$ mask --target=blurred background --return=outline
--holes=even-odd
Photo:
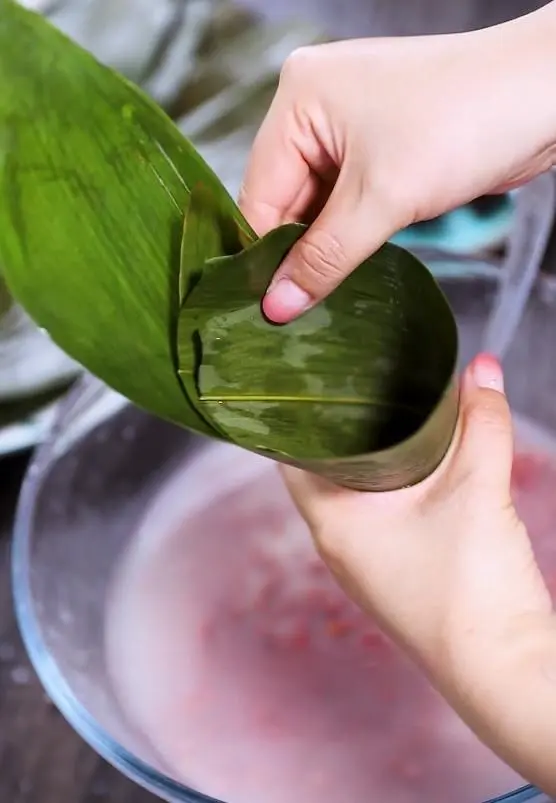
[[[271,99],[283,60],[297,47],[336,38],[457,31],[493,24],[533,10],[545,3],[517,0],[254,0],[21,0],[23,4],[44,14],[80,44],[142,86],[167,111],[219,175],[232,194],[237,193],[251,141]],[[14,622],[9,577],[9,538],[15,502],[31,451],[42,441],[51,426],[57,403],[80,374],[80,368],[59,351],[11,299],[1,279],[0,267],[0,801],[15,803],[93,803],[99,801],[142,803],[153,798],[107,766],[72,732],[44,696],[25,657]],[[535,372],[543,414],[549,425],[556,428],[550,383],[556,381],[545,350],[555,331],[546,329],[556,314],[551,308],[556,294],[556,239],[553,232],[553,194],[532,193],[522,210],[512,197],[484,198],[441,219],[422,224],[399,234],[398,241],[411,248],[442,249],[444,256],[434,264],[441,274],[485,273],[502,270],[522,214],[530,217],[542,234],[535,264],[536,300],[527,310],[522,328],[527,336],[512,346],[513,366],[523,364],[523,371],[513,370],[511,391],[519,401],[521,389],[531,384],[526,375],[527,351],[533,349],[538,356]]]

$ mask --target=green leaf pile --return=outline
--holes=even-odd
[[[304,228],[292,223],[258,239],[217,177],[164,113],[135,86],[95,60],[39,16],[8,0],[0,0],[0,262],[11,293],[62,349],[113,388],[149,412],[198,432],[327,476],[339,484],[369,490],[386,490],[417,482],[435,469],[449,446],[457,416],[457,394],[454,378],[457,354],[457,330],[451,310],[430,272],[413,255],[389,243],[363,264],[324,302],[288,326],[274,326],[262,316],[260,300],[271,276]]]

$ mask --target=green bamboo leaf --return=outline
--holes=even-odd
[[[238,209],[210,169],[161,110],[137,88],[95,60],[38,15],[9,0],[0,0],[0,262],[10,289],[39,325],[47,329],[55,342],[104,381],[137,404],[175,422],[205,431],[206,425],[186,399],[176,370],[175,338],[179,305],[179,278],[182,231],[191,187],[200,184],[210,189],[226,227],[253,236]]]
[[[199,279],[207,261],[222,255],[238,252],[256,239],[248,232],[239,231],[235,219],[223,214],[214,195],[204,184],[198,184],[191,189],[184,215],[184,224],[180,252],[179,293],[180,307]]]
[[[180,301],[182,305],[199,280],[207,261],[227,252],[229,245],[226,241],[226,234],[231,237],[235,236],[235,231],[227,232],[226,220],[222,220],[212,195],[203,185],[192,188],[186,211],[181,251],[179,282],[180,290]],[[215,437],[221,437],[218,426],[204,415],[198,403],[198,396],[196,382],[197,346],[193,330],[190,336],[184,339],[184,348],[189,350],[182,363],[188,368],[178,371],[185,392],[190,402],[206,425],[206,434],[211,434]]]
[[[457,352],[457,333],[453,313],[431,274],[416,258],[396,246],[387,245],[361,266],[324,302],[288,326],[270,324],[261,313],[260,299],[274,271],[305,227],[293,224],[275,230],[237,256],[210,261],[181,310],[179,329],[180,370],[190,370],[192,337],[198,336],[197,365],[198,408],[238,445],[305,467],[353,487],[381,490],[414,483],[430,473],[442,459],[451,439],[457,413],[456,392],[453,383]]]

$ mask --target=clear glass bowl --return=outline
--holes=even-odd
[[[91,377],[85,377],[61,405],[51,435],[34,457],[23,486],[16,519],[13,547],[13,583],[17,616],[28,653],[48,695],[72,726],[97,752],[133,780],[168,802],[199,803],[216,799],[173,779],[164,760],[146,733],[131,720],[116,691],[105,648],[107,608],[114,572],[159,491],[167,486],[181,466],[206,451],[208,442],[139,411]],[[533,290],[542,250],[526,239],[517,241],[513,260],[501,267],[468,260],[464,271],[460,262],[437,255],[428,258],[453,304],[460,331],[462,364],[487,343],[504,358],[510,401],[519,415],[526,417],[539,444],[556,455],[556,411],[552,402],[556,386],[556,368],[546,353],[546,344],[556,342],[556,309]],[[528,785],[495,799],[516,802],[548,803],[547,797]],[[534,264],[516,257],[526,246]],[[531,350],[538,356],[534,365],[528,356]]]
[[[49,697],[78,734],[105,759],[137,783],[170,803],[201,803],[212,799],[175,781],[169,775],[155,749],[126,716],[113,689],[104,648],[105,604],[113,569],[137,529],[151,500],[172,476],[174,470],[188,454],[193,455],[206,446],[204,441],[148,416],[134,408],[87,376],[62,404],[56,425],[48,442],[38,450],[24,483],[16,521],[13,549],[13,582],[17,616],[28,654]],[[514,803],[549,803],[547,796],[527,786],[496,799]]]

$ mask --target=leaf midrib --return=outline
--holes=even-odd
[[[390,404],[376,399],[344,397],[300,396],[247,394],[237,395],[219,395],[203,394],[198,397],[200,402],[214,403],[239,402],[253,402],[304,403],[332,405],[365,406],[372,406],[396,409],[402,409],[420,415],[421,411],[409,405],[397,404]]]

